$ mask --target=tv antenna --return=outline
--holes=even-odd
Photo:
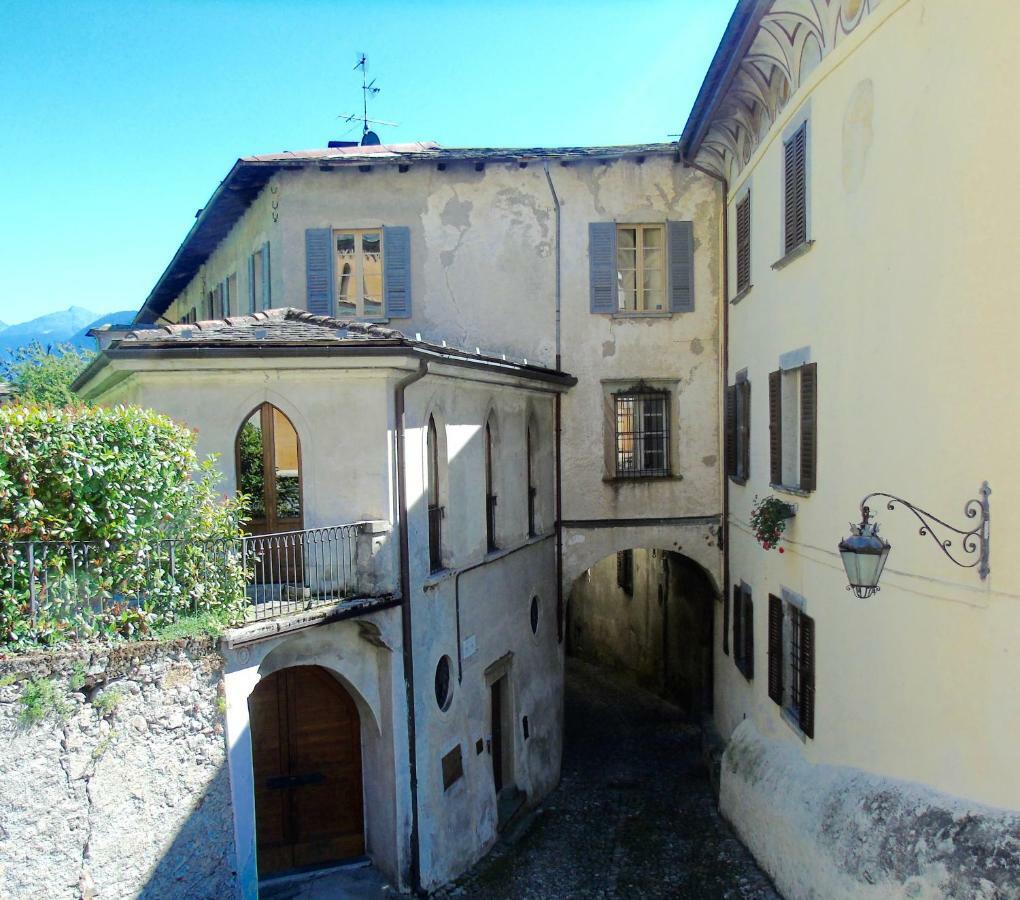
[[[380,143],[378,136],[369,128],[369,124],[397,127],[397,123],[368,118],[368,100],[370,96],[374,96],[380,92],[380,88],[375,86],[376,79],[367,80],[368,60],[366,54],[360,53],[354,71],[360,69],[362,74],[363,109],[362,114],[342,114],[338,117],[346,123],[360,121],[363,126],[361,145],[371,145]]]

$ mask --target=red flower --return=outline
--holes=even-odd
[[[779,547],[778,550],[779,553],[784,553],[785,551],[783,547]]]

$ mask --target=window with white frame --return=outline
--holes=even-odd
[[[807,492],[815,490],[817,479],[817,364],[806,363],[785,366],[769,374],[770,466],[770,482],[776,486]]]
[[[665,228],[663,224],[647,225],[629,225],[617,225],[616,247],[617,257],[618,309],[622,312],[666,311],[666,271]]]
[[[381,229],[334,229],[333,236],[336,256],[334,265],[336,310],[338,315],[383,316],[383,249]]]

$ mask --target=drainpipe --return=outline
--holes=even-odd
[[[562,420],[561,413],[562,394],[557,392],[554,399],[555,469],[555,516],[557,591],[557,632],[558,640],[561,644],[564,638],[563,579],[562,497],[561,482],[562,466],[561,461],[562,433],[561,424]],[[554,205],[555,215],[555,365],[557,372],[561,370],[561,217],[561,205],[549,169],[549,163],[544,162],[544,171]]]
[[[408,387],[428,375],[428,363],[420,359],[418,370],[401,380],[395,387],[395,421],[396,437],[394,453],[397,485],[401,604],[403,659],[406,697],[409,750],[409,769],[412,811],[411,838],[411,874],[412,890],[418,895],[421,891],[418,795],[416,764],[416,731],[414,697],[414,676],[413,657],[408,514],[405,467],[405,394]]]
[[[722,291],[723,295],[721,368],[722,372],[722,393],[724,398],[728,381],[729,335],[728,242],[728,204],[729,188],[727,179],[687,159],[682,151],[678,151],[679,160],[685,168],[691,168],[707,176],[720,183],[723,192],[722,215]],[[723,446],[722,485],[722,504],[723,583],[721,587],[723,592],[728,592],[730,583],[730,545],[729,488],[728,477],[725,471],[725,447]],[[723,417],[723,426],[720,430],[725,444],[725,417]],[[726,593],[721,599],[726,603]]]

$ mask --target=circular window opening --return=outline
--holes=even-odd
[[[445,711],[449,708],[452,698],[451,669],[451,661],[449,657],[444,655],[437,665],[435,676],[435,693],[437,703],[441,710]]]
[[[534,634],[537,634],[539,622],[539,600],[537,596],[532,597],[530,609],[530,619],[531,629]]]

